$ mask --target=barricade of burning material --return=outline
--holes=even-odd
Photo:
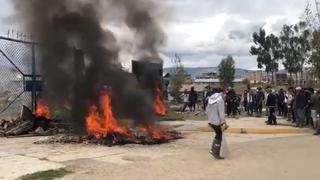
[[[162,127],[152,121],[142,121],[138,123],[129,120],[128,122],[118,121],[115,117],[112,110],[111,103],[112,96],[110,91],[106,89],[103,89],[100,94],[100,104],[92,105],[86,118],[86,136],[79,136],[67,135],[44,138],[40,139],[36,144],[65,143],[76,143],[97,144],[109,146],[117,145],[132,144],[139,144],[148,145],[165,143],[177,139],[182,138],[181,134],[171,128],[167,127]]]
[[[182,134],[173,129],[167,127],[163,128],[155,125],[151,127],[143,126],[132,128],[128,128],[128,134],[122,134],[118,132],[110,132],[106,134],[97,136],[93,135],[89,135],[81,136],[67,134],[48,137],[44,137],[35,142],[35,144],[57,144],[55,143],[62,144],[92,144],[109,146],[110,147],[116,145],[134,144],[149,145],[161,144],[169,142],[173,140],[179,139],[183,137]]]
[[[33,114],[31,110],[23,105],[20,116],[16,119],[12,120],[0,120],[0,136],[10,137],[15,136],[44,136],[51,135],[63,132],[64,130],[60,127],[59,126],[60,121],[58,120],[49,119],[47,115],[47,117],[43,116],[45,114],[37,114],[37,112]]]

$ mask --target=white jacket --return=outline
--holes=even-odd
[[[209,97],[209,101],[208,105],[206,109],[206,113],[208,117],[209,123],[210,123],[214,125],[218,126],[225,122],[225,104],[223,99],[220,93],[216,93]]]

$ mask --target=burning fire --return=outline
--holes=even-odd
[[[103,114],[101,117],[98,111],[98,109],[95,105],[91,106],[90,110],[89,115],[86,119],[87,129],[87,133],[96,137],[97,138],[108,135],[108,134],[117,133],[123,135],[129,135],[129,131],[128,128],[119,126],[115,118],[114,117],[111,106],[111,98],[110,94],[107,90],[103,90],[101,93],[100,98],[100,103],[102,110]]]
[[[162,101],[161,95],[161,91],[159,87],[157,87],[155,91],[156,95],[155,93],[155,96],[153,104],[155,111],[156,115],[163,116],[167,115],[166,114],[166,110],[164,105]]]
[[[169,139],[167,140],[173,139],[169,136],[168,136],[156,127],[155,125],[150,124],[146,126],[140,126],[139,130],[144,133],[148,134],[154,139]]]
[[[134,133],[127,127],[123,125],[118,124],[113,114],[111,104],[111,93],[107,90],[103,90],[100,94],[100,106],[103,112],[99,113],[97,106],[93,105],[90,109],[89,114],[86,119],[86,127],[88,135],[93,136],[98,139],[106,137],[109,135],[113,135],[117,134],[128,138],[135,143],[139,143],[139,140],[135,138]],[[172,138],[168,136],[159,129],[155,124],[151,123],[146,123],[139,126],[136,130],[149,136],[154,140],[171,140]]]
[[[49,119],[51,115],[50,116],[50,112],[49,107],[44,104],[43,100],[38,98],[36,103],[36,107],[35,116],[40,117],[46,117],[44,118]]]

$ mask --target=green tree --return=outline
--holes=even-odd
[[[311,71],[316,78],[320,79],[320,20],[319,16],[320,17],[318,13],[311,10],[312,9],[310,3],[308,3],[304,14],[305,21],[307,24],[309,28],[312,35],[311,42],[310,41],[311,47],[311,56],[309,59],[308,64],[309,62],[312,66],[311,67]]]
[[[243,85],[249,86],[251,83],[248,79],[244,79],[242,82]]]
[[[267,36],[267,41],[269,42],[270,46],[269,52],[271,59],[270,63],[269,61],[268,67],[272,74],[272,82],[273,84],[276,83],[275,77],[276,77],[275,73],[278,72],[279,68],[279,60],[282,59],[283,56],[282,55],[281,46],[279,38],[273,34]]]
[[[295,42],[297,45],[296,49],[297,49],[298,64],[300,75],[300,84],[304,84],[304,67],[307,62],[308,64],[308,61],[311,55],[311,42],[312,34],[310,29],[306,22],[302,21],[297,24],[293,26],[294,31],[296,35],[295,39],[294,37]]]
[[[296,74],[296,79],[298,82],[298,73],[300,73],[300,83],[304,85],[304,79],[303,81],[304,73],[304,67],[311,55],[311,40],[312,34],[308,24],[304,21],[302,21],[298,23],[290,26],[286,25],[285,24],[281,33],[281,38],[282,50],[284,59],[283,64],[290,74],[292,76],[293,73]]]
[[[232,56],[228,56],[227,58],[222,59],[218,67],[219,75],[219,79],[222,85],[226,87],[227,86],[232,86],[233,88],[233,83],[235,72],[235,63]]]
[[[265,68],[265,71],[267,72],[268,78],[270,73],[272,74],[272,82],[276,82],[274,80],[274,75],[278,70],[278,62],[282,57],[280,42],[278,37],[272,34],[268,36],[266,34],[265,30],[261,28],[258,32],[254,32],[252,37],[255,45],[251,46],[250,52],[251,54],[257,56],[257,58],[258,68],[261,69]],[[269,77],[268,80],[269,82]]]
[[[180,91],[186,79],[185,72],[181,57],[179,55],[175,54],[175,56],[172,61],[173,65],[174,63],[174,68],[170,78],[170,93],[176,102],[180,102]]]
[[[312,41],[312,49],[313,47],[312,55],[309,62],[312,64],[313,68],[313,72],[315,76],[319,79],[320,79],[320,33],[319,31],[315,31],[314,33],[313,31],[313,37],[311,43]]]
[[[296,47],[294,37],[294,32],[290,26],[286,25],[284,25],[280,36],[281,43],[283,56],[284,58],[283,64],[285,68],[288,72],[290,75],[291,80],[292,78],[293,73],[294,75],[295,73],[296,77],[299,70],[299,67],[297,55],[295,48]]]

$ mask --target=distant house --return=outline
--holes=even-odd
[[[313,82],[314,84],[318,84],[319,82],[319,81],[315,76],[314,72],[313,72],[314,70],[312,68],[308,67],[309,68],[305,68],[304,73],[304,77],[303,77],[305,85],[306,84],[309,82]]]
[[[288,77],[287,73],[276,73],[276,77],[277,85],[284,85],[288,84]]]
[[[209,73],[203,73],[200,75],[195,76],[194,79],[206,79],[217,78],[217,73],[215,72],[211,72]]]
[[[194,79],[193,83],[196,84],[208,85],[221,86],[221,83],[219,79],[215,78],[210,78],[208,79]],[[241,84],[244,79],[242,78],[235,78],[233,82],[235,84],[233,85],[237,85]]]
[[[258,70],[256,71],[247,71],[245,75],[245,79],[246,79],[251,83],[257,83],[266,81],[266,79],[267,79],[262,70]]]
[[[183,84],[181,90],[180,88],[180,92],[182,92],[186,90],[188,90],[188,92],[191,88],[192,87],[199,93],[203,92],[205,89],[207,85],[203,84]]]

